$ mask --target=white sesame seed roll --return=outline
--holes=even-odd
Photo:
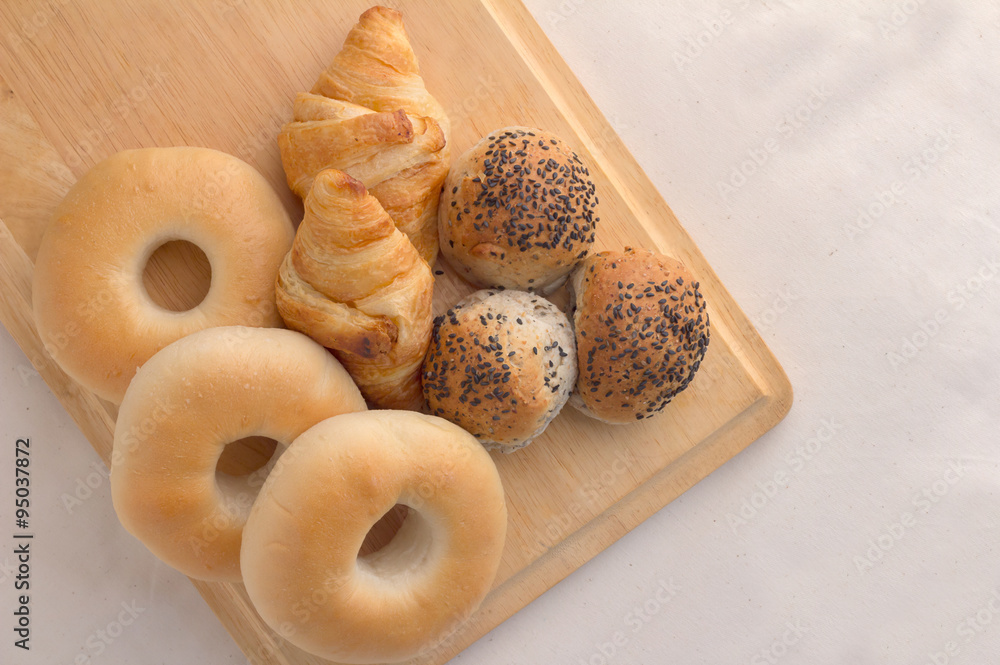
[[[423,369],[423,388],[431,413],[459,425],[474,435],[487,448],[510,452],[526,445],[540,435],[568,400],[576,379],[577,365],[572,330],[566,315],[543,297],[520,291],[500,291],[482,290],[472,294],[436,320],[430,348]]]

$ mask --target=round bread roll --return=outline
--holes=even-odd
[[[241,559],[246,591],[261,617],[282,637],[308,652],[339,663],[380,663],[406,661],[436,647],[478,607],[494,581],[505,541],[507,514],[502,485],[493,461],[471,435],[442,419],[412,412],[387,410],[343,415],[323,421],[300,436],[276,464],[253,507],[245,529]],[[408,507],[407,517],[391,541],[380,550],[359,558],[359,552],[369,530],[398,503]]]
[[[542,130],[525,127],[508,127],[493,132],[463,154],[451,168],[440,199],[438,220],[441,249],[444,256],[463,278],[480,287],[499,287],[549,293],[562,284],[575,264],[587,255],[595,239],[597,197],[588,169],[576,153],[558,138]]]
[[[568,400],[577,376],[576,352],[570,322],[561,311],[543,297],[520,291],[480,290],[468,296],[435,321],[430,348],[423,367],[423,388],[430,412],[454,422],[473,434],[487,449],[511,452],[525,446],[542,433]]]
[[[275,307],[274,282],[279,266],[293,239],[293,228],[280,200],[263,177],[248,164],[227,154],[205,148],[175,147],[122,151],[96,165],[69,190],[45,232],[34,267],[33,310],[40,338],[50,354],[72,378],[104,399],[119,403],[137,368],[162,347],[186,335],[208,327],[230,325],[277,326],[282,323]],[[143,272],[152,254],[162,245],[175,240],[185,240],[202,249],[212,269],[211,284],[202,302],[186,312],[169,311],[153,302],[143,285]]]
[[[331,416],[366,409],[365,402],[347,372],[327,350],[304,335],[289,330],[240,327],[223,327],[206,329],[176,341],[152,356],[139,370],[128,389],[118,415],[111,463],[111,487],[114,506],[122,525],[159,558],[192,578],[220,581],[240,581],[239,555],[243,526],[263,479],[282,450],[308,428]],[[228,443],[252,436],[270,437],[279,444],[269,464],[248,476],[232,476],[217,471],[217,461]]]
[[[628,423],[650,417],[661,411],[673,397],[687,387],[698,369],[709,344],[709,316],[699,286],[685,266],[676,260],[647,250],[626,248],[624,252],[601,252],[589,257],[578,266],[571,277],[572,315],[578,356],[579,376],[570,403],[585,414],[608,423]]]

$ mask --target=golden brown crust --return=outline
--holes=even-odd
[[[328,97],[345,101],[377,111],[391,111],[403,109],[412,114],[433,118],[448,132],[448,118],[442,107],[427,90],[421,77],[416,56],[412,49],[400,12],[384,7],[373,7],[361,15],[358,22],[349,33],[341,50],[330,65],[319,77],[311,92]]]
[[[382,7],[374,7],[363,14],[330,67],[321,74],[311,93],[302,93],[295,100],[293,122],[284,126],[279,136],[279,146],[289,186],[304,199],[317,172],[330,167],[345,171],[364,183],[429,264],[433,264],[438,249],[436,216],[440,189],[449,166],[449,121],[442,107],[426,90],[399,12]]]
[[[550,292],[562,283],[575,264],[587,254],[595,239],[597,195],[587,167],[573,150],[552,134],[530,127],[507,127],[491,133],[459,158],[448,175],[439,206],[438,220],[441,249],[446,259],[465,279],[479,286]]]
[[[672,258],[648,250],[627,248],[624,252],[599,252],[580,263],[572,277],[575,307],[573,316],[578,356],[579,376],[572,404],[591,416],[609,423],[626,423],[650,417],[661,411],[678,393],[686,388],[698,369],[709,344],[709,316],[698,283],[683,264]]]
[[[33,289],[34,317],[42,342],[66,373],[104,399],[119,403],[136,369],[154,353],[176,339],[206,327],[232,325],[281,326],[274,304],[273,279],[293,237],[293,228],[280,200],[263,177],[244,161],[214,150],[189,146],[122,151],[96,165],[68,191],[46,232],[36,259]],[[145,294],[142,277],[147,259],[160,244],[179,239],[190,241],[204,252],[212,268],[212,283],[204,300],[188,312],[174,312],[160,308]]]
[[[124,398],[117,420],[111,463],[111,489],[115,509],[123,526],[166,563],[197,579],[240,581],[239,555],[243,526],[268,466],[248,477],[216,476],[216,464],[226,444],[253,434],[273,438],[285,447],[316,423],[339,414],[366,409],[363,399],[346,371],[325,349],[301,334],[289,330],[222,327],[196,332],[162,349],[141,367]]]
[[[303,200],[311,187],[313,177],[324,168],[338,168],[346,171],[368,166],[368,180],[387,177],[397,170],[392,162],[386,164],[384,154],[381,172],[373,174],[369,163],[391,146],[406,146],[407,152],[413,148],[414,133],[413,124],[405,112],[368,113],[345,119],[326,119],[295,122],[284,127],[278,137],[280,153],[289,157],[284,160],[287,181],[290,186]]]
[[[276,284],[276,299],[279,312],[290,328],[303,332],[333,351],[352,375],[367,400],[377,408],[419,409],[423,402],[420,384],[420,367],[430,339],[433,280],[431,269],[362,183],[343,172],[331,169],[319,172],[305,201],[305,214],[290,251],[280,269]]]
[[[528,444],[541,433],[566,403],[576,379],[576,360],[572,329],[565,315],[541,296],[513,290],[501,291],[482,290],[468,296],[436,320],[431,343],[423,368],[423,386],[430,412],[457,424],[473,434],[487,448],[510,452]]]
[[[468,433],[442,419],[410,412],[380,411],[334,417],[305,432],[278,462],[261,491],[247,523],[242,559],[246,590],[262,618],[289,641],[310,652],[339,663],[383,663],[409,660],[435,647],[476,609],[490,588],[500,562],[506,534],[507,513],[501,480],[489,455]],[[380,551],[359,559],[358,554],[369,528],[397,503],[409,506],[408,516],[393,540]]]

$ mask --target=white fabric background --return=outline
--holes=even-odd
[[[997,218],[1000,144],[1000,5],[983,0],[818,3],[772,0],[638,2],[527,0],[528,6],[782,362],[797,392],[792,412],[777,428],[458,657],[455,663],[886,663],[919,665],[992,663],[1000,652],[1000,536],[997,505],[1000,357],[994,340],[1000,332],[1000,238]],[[245,663],[245,659],[185,578],[160,564],[118,526],[97,457],[4,331],[0,336],[2,474],[12,475],[14,437],[31,436],[33,477],[32,644],[30,655],[12,649],[13,547],[0,548],[0,661],[7,663]],[[12,484],[5,476],[0,506],[0,534],[10,532]],[[123,604],[142,610],[129,625],[119,627]],[[62,497],[77,492],[83,500],[68,511]]]

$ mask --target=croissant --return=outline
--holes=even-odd
[[[289,187],[304,199],[316,174],[327,167],[345,171],[362,182],[430,265],[438,252],[437,221],[438,198],[449,164],[449,120],[441,105],[427,92],[399,12],[376,6],[365,12],[346,38],[343,48],[309,93],[298,94],[293,106],[293,121],[284,126],[279,135],[279,148]]]
[[[420,375],[421,365],[429,344],[432,324],[431,308],[433,275],[429,266],[361,182],[341,171],[330,169],[317,174],[306,197],[304,215],[292,245],[281,266],[276,283],[276,303],[281,316],[290,328],[305,333],[334,352],[354,379],[367,401],[375,408],[419,410],[423,403]]]

